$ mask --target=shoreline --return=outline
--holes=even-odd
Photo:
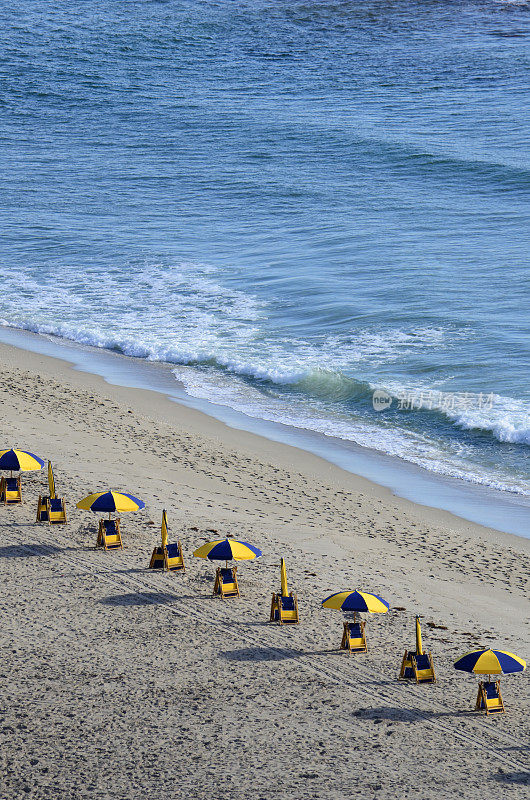
[[[179,405],[184,413],[195,412],[208,420],[208,425],[219,425],[216,434],[233,441],[234,436],[227,431],[236,431],[236,439],[246,441],[251,447],[252,436],[257,437],[262,448],[265,440],[273,446],[292,448],[302,454],[293,460],[306,462],[308,456],[372,486],[372,490],[424,509],[435,522],[443,515],[492,531],[524,538],[530,538],[530,505],[525,497],[506,495],[496,490],[432,473],[401,459],[330,437],[247,416],[230,408],[194,398],[187,394],[172,374],[172,365],[161,362],[150,362],[110,351],[9,327],[0,327],[0,346],[14,347],[24,352],[59,361],[72,371],[101,379],[106,386],[120,387],[132,391],[152,392],[173,406]],[[426,495],[431,502],[421,502]]]

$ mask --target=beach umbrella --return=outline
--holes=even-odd
[[[83,510],[88,510],[97,513],[109,513],[109,520],[111,513],[125,513],[139,510],[145,507],[145,503],[136,497],[130,494],[108,490],[110,491],[96,493],[88,496],[78,502],[76,507]]]
[[[41,470],[44,466],[44,461],[34,454],[26,451],[14,449],[0,451],[0,470],[21,471],[34,471]]]
[[[420,617],[419,614],[416,618],[416,655],[423,655],[422,638],[420,622]]]
[[[246,542],[226,538],[228,539],[220,540],[204,544],[192,554],[196,557],[212,560],[237,560],[251,560],[261,556],[262,551]]]
[[[282,597],[288,597],[288,589],[286,572],[286,568],[284,559],[282,557],[281,562],[281,593]]]
[[[56,495],[54,476],[52,465],[51,461],[48,461],[48,475],[49,495],[50,499],[55,499]]]
[[[167,547],[168,541],[168,536],[167,519],[166,510],[163,510],[162,515],[161,536],[161,540],[162,550]]]
[[[466,653],[454,663],[455,669],[477,674],[497,675],[521,672],[526,669],[526,662],[522,659],[514,654],[509,652],[487,648]]]
[[[339,610],[346,612],[357,612],[386,613],[389,609],[389,605],[384,599],[377,595],[370,593],[359,591],[342,591],[334,594],[325,599],[321,604],[325,608]]]

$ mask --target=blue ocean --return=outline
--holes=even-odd
[[[402,459],[432,472],[518,495],[529,495],[530,395],[529,383],[530,119],[530,3],[499,0],[334,0],[114,1],[53,2],[20,0],[0,10],[0,323],[170,365],[188,394],[263,419],[347,441]]]

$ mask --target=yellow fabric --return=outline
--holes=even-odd
[[[138,505],[128,497],[118,492],[110,491],[113,497],[116,505],[116,512],[123,513],[138,510]],[[99,497],[108,493],[108,491],[103,492],[99,492],[88,496],[79,502],[78,502],[76,508],[83,510],[91,510],[91,506]]]
[[[48,461],[48,475],[49,495],[52,500],[56,497],[55,488],[54,476],[51,461]]]
[[[166,511],[164,510],[162,514],[162,523],[161,530],[162,544],[162,548],[167,547],[168,540],[168,536],[167,521]]]
[[[422,639],[420,620],[419,615],[416,618],[416,652],[419,656],[423,654]]]
[[[385,613],[389,610],[385,605],[372,594],[363,592],[357,590],[359,595],[361,595],[365,601],[369,612],[374,613]],[[356,590],[348,590],[350,591],[341,592],[331,596],[323,603],[323,607],[326,608],[338,610],[342,610],[341,607],[346,598]]]
[[[283,597],[288,597],[288,589],[286,572],[286,568],[284,559],[282,557],[281,562],[281,593]]]

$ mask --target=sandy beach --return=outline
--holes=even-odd
[[[67,498],[68,526],[35,524],[37,496],[47,488],[45,471],[23,475],[23,505],[0,509],[0,563],[2,567],[2,800],[23,798],[132,798],[227,798],[264,800],[355,797],[528,798],[530,729],[527,673],[501,679],[507,714],[489,719],[473,712],[477,678],[454,671],[453,660],[468,650],[491,645],[529,658],[528,588],[530,541],[485,528],[438,511],[403,500],[308,453],[232,429],[153,392],[116,387],[57,360],[1,345],[1,446],[24,448],[53,461],[59,493]],[[350,588],[375,592],[390,602],[391,612],[367,618],[369,653],[351,656],[338,650],[342,627],[341,613],[322,610],[320,603],[329,593]],[[145,511],[122,516],[124,552],[95,551],[97,516],[74,508],[81,496],[110,487],[134,493],[147,502]],[[229,534],[262,548],[264,557],[238,567],[242,598],[222,601],[211,596],[215,565],[191,557],[198,545]],[[424,646],[432,651],[439,681],[436,685],[404,685],[396,681],[404,649],[414,647],[414,615],[423,614]],[[167,508],[171,541],[181,538],[188,568],[184,576],[146,570],[152,548],[159,542],[161,509]],[[271,593],[279,589],[279,557],[286,558],[290,587],[298,594],[302,624],[284,628],[267,623]]]

